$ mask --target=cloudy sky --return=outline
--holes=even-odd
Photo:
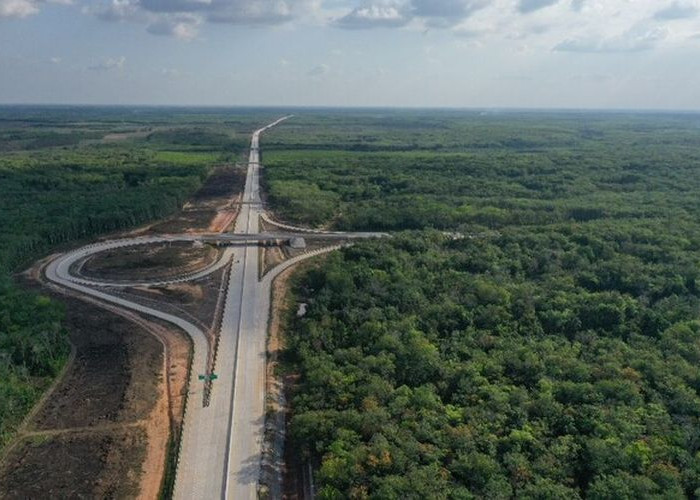
[[[280,105],[577,108],[700,109],[700,0],[0,0],[0,103],[104,103],[127,104]]]

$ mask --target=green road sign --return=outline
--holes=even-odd
[[[199,380],[206,381],[210,381],[217,380],[219,376],[213,373],[208,375],[202,375],[201,373],[198,377]]]

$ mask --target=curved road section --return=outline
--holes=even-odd
[[[185,331],[193,341],[193,354],[174,494],[175,499],[256,499],[257,495],[265,417],[266,341],[270,307],[271,283],[277,275],[299,261],[337,249],[340,245],[308,253],[285,262],[259,280],[259,246],[247,244],[272,236],[260,233],[259,218],[268,219],[264,213],[259,187],[260,165],[259,141],[262,133],[283,121],[286,117],[256,131],[252,137],[244,195],[233,235],[181,235],[124,239],[93,244],[59,256],[46,267],[46,277],[58,285],[118,306],[170,322]],[[213,239],[243,243],[226,249],[218,261],[200,272],[165,281],[127,283],[92,280],[71,274],[79,262],[98,252],[130,246],[179,241],[209,241]],[[214,371],[218,378],[212,385],[208,407],[203,404],[204,385],[198,377],[208,373],[207,362],[210,348],[204,332],[192,323],[171,314],[109,294],[104,288],[140,285],[160,285],[197,279],[215,271],[233,261],[226,298]],[[368,233],[346,233],[346,238],[365,238],[385,235]],[[289,226],[281,226],[301,233],[305,229]]]

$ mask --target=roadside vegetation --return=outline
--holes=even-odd
[[[63,321],[63,305],[43,296],[24,291],[12,283],[11,274],[29,265],[34,260],[78,240],[86,241],[98,235],[135,226],[174,212],[202,183],[214,164],[232,161],[247,145],[249,129],[267,118],[252,113],[240,114],[214,109],[104,108],[34,107],[0,107],[0,284],[0,450],[11,437],[14,430],[62,368],[70,351]]]
[[[303,115],[271,132],[265,140],[266,184],[278,217],[315,226],[396,231],[391,239],[362,243],[329,256],[323,265],[296,275],[293,294],[308,305],[306,316],[287,320],[287,369],[300,375],[291,400],[290,445],[295,455],[311,462],[320,498],[694,498],[700,495],[700,199],[700,117],[693,115],[406,113],[385,113]]]

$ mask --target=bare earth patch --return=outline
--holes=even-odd
[[[289,247],[270,246],[270,247],[261,247],[262,258],[260,260],[262,264],[261,276],[263,276],[272,269],[289,258]]]
[[[12,499],[45,498],[133,498],[138,492],[139,484],[140,464],[143,460],[146,439],[144,431],[137,427],[125,427],[118,430],[111,429],[86,432],[68,432],[51,436],[34,436],[26,438],[13,451],[7,461],[12,463],[12,469],[2,471],[0,478],[3,498]]]
[[[0,490],[10,498],[121,497],[156,498],[161,484],[170,429],[181,422],[189,358],[189,342],[179,333],[137,317],[126,319],[82,300],[56,295],[56,299],[67,303],[67,323],[76,352],[74,361],[54,390],[23,428],[16,443],[0,466]],[[61,462],[61,456],[70,457]]]
[[[104,280],[129,280],[166,279],[196,272],[214,263],[221,254],[218,250],[210,246],[198,246],[184,242],[174,242],[161,244],[143,245],[121,248],[100,253],[89,258],[80,266],[80,274],[89,277]]]
[[[211,328],[215,321],[217,303],[223,280],[227,271],[227,267],[217,271],[196,281],[184,283],[176,283],[163,286],[137,287],[132,287],[119,291],[119,296],[150,306],[156,307],[181,316],[201,326],[205,331]]]

